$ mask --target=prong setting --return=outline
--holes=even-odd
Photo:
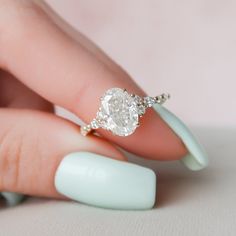
[[[124,136],[128,136],[132,134],[140,124],[139,120],[145,113],[147,108],[151,107],[156,103],[162,105],[166,100],[170,98],[169,94],[163,94],[153,97],[147,96],[143,98],[137,95],[133,94],[129,94],[126,89],[114,88],[108,90],[100,99],[101,105],[98,110],[96,118],[92,120],[90,124],[81,127],[81,135],[85,136],[92,131],[101,128],[111,131],[113,135]]]

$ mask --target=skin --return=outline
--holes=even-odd
[[[151,108],[141,120],[141,124],[134,134],[125,138],[112,135],[109,131],[99,130],[102,137],[91,135],[84,137],[80,135],[80,127],[73,123],[54,114],[53,105],[58,105],[72,112],[88,123],[94,117],[99,106],[99,97],[108,89],[114,87],[126,88],[129,92],[144,96],[145,92],[131,79],[129,75],[83,35],[70,27],[61,19],[42,1],[16,0],[0,0],[0,135],[0,191],[10,191],[39,196],[52,197],[56,198],[61,197],[56,191],[54,185],[54,178],[55,172],[64,155],[76,151],[89,151],[127,162],[127,158],[116,148],[119,146],[144,158],[158,160],[177,160],[184,156],[187,152],[185,147],[181,141]]]

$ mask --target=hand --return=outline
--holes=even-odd
[[[33,195],[51,197],[61,197],[54,187],[54,177],[58,166],[66,154],[77,151],[87,151],[97,153],[104,156],[120,160],[127,161],[126,157],[119,151],[115,145],[148,159],[163,160],[178,160],[188,152],[182,142],[158,115],[150,108],[141,121],[141,126],[130,136],[125,138],[111,135],[108,131],[98,130],[103,138],[92,135],[85,137],[81,136],[79,127],[75,124],[54,114],[53,105],[61,106],[88,122],[94,117],[99,106],[99,97],[109,88],[116,87],[125,88],[130,92],[143,96],[145,95],[144,91],[136,85],[129,75],[83,35],[75,31],[58,17],[50,8],[40,1],[18,0],[0,0],[0,65],[1,69],[0,80],[0,191],[10,191]]]

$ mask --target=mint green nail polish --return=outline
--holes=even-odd
[[[182,121],[178,118],[172,113],[162,106],[158,105],[160,104],[155,104],[153,107],[154,109],[160,116],[181,139],[190,153],[185,156],[181,160],[186,167],[192,170],[200,170],[204,168],[208,165],[208,159],[207,154],[205,150],[196,139],[191,132]]]
[[[152,208],[155,202],[156,184],[156,175],[152,170],[138,165],[116,160],[96,154],[88,152],[79,152],[75,153],[72,153],[64,157],[56,172],[55,179],[55,186],[58,192],[74,200],[91,205],[107,208],[116,209],[139,210],[149,209]]]
[[[16,193],[10,192],[1,192],[0,195],[1,195],[5,198],[7,206],[14,206],[18,204],[24,199],[24,195]]]

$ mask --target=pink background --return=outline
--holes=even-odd
[[[188,123],[198,126],[236,126],[236,111],[235,107],[236,97],[235,89],[236,83],[236,1],[222,0],[190,0],[186,1],[162,0],[120,0],[113,1],[105,0],[101,1],[87,0],[47,0],[53,7],[57,11],[69,22],[89,37],[129,72],[132,76],[149,94],[153,95],[163,92],[171,92],[172,98],[166,106]]]

